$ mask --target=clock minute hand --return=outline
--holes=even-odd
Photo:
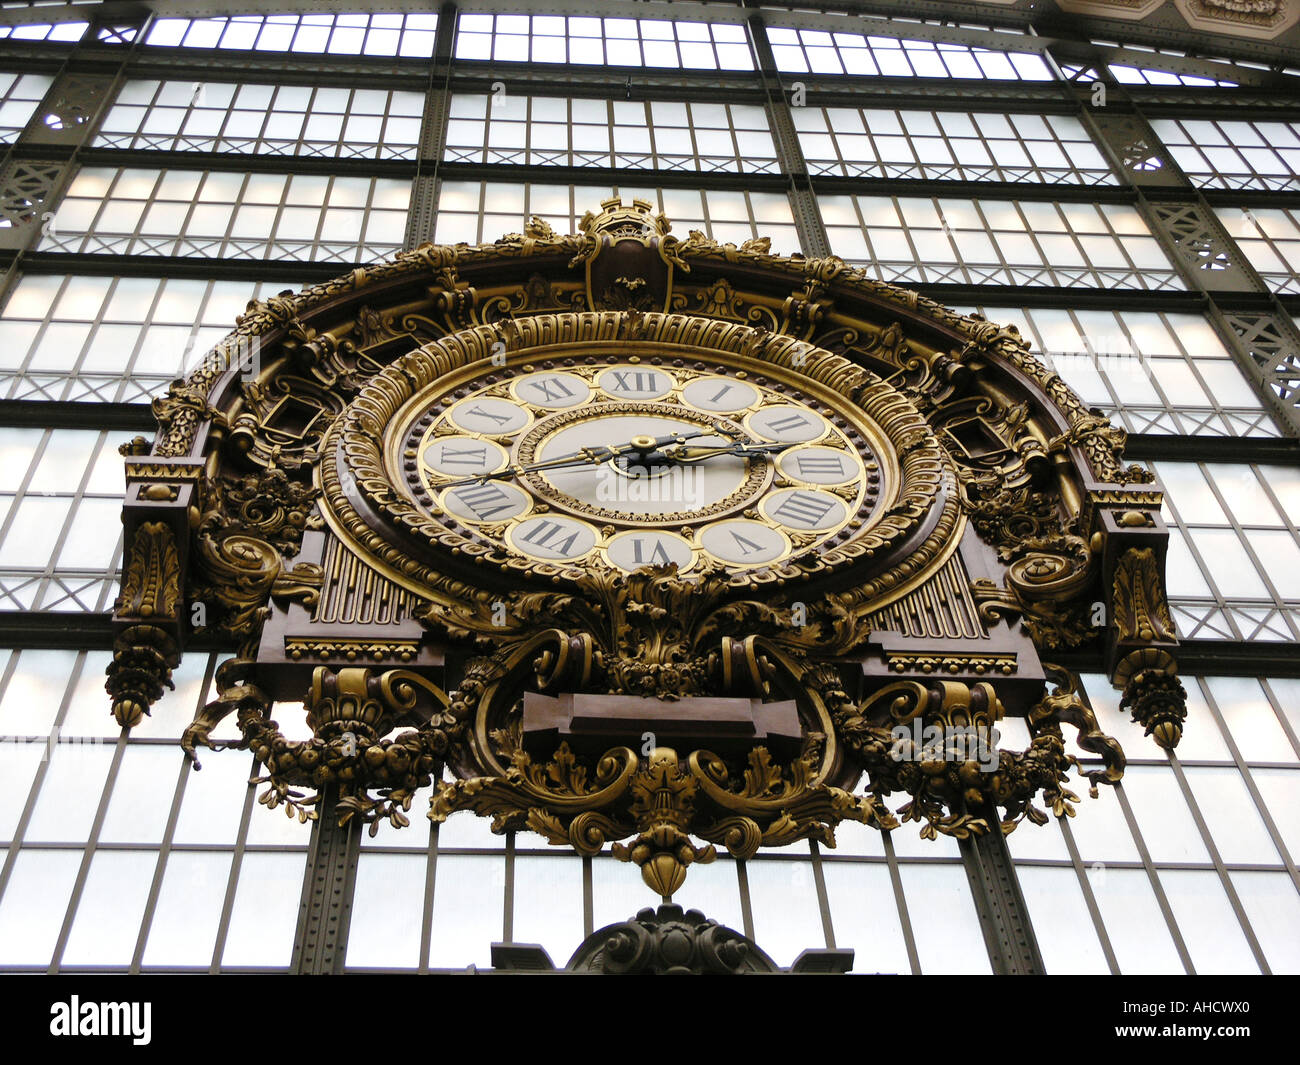
[[[699,436],[712,434],[715,430],[711,428],[681,433],[674,433],[659,437],[637,436],[623,444],[588,448],[547,460],[521,465],[510,465],[496,472],[463,478],[445,483],[442,488],[457,487],[472,484],[483,484],[490,480],[505,479],[529,472],[579,465],[596,465],[623,454],[635,451],[645,456],[670,444],[681,444],[685,441]]]

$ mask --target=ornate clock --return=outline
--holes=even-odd
[[[615,351],[606,357],[556,359],[529,366],[511,379],[499,373],[481,374],[462,385],[440,384],[432,397],[421,396],[411,409],[400,456],[408,490],[423,509],[452,532],[479,537],[526,562],[607,566],[631,573],[647,565],[675,565],[681,574],[712,565],[740,575],[826,548],[841,534],[870,526],[881,496],[882,465],[866,434],[877,431],[840,398],[840,409],[806,391],[723,364],[633,357],[627,362]]]
[[[430,818],[465,808],[591,854],[610,844],[661,895],[672,895],[694,862],[812,837],[832,844],[834,824],[848,817],[890,829],[900,816],[962,838],[1070,807],[1063,724],[1100,763],[1085,774],[1093,784],[1118,780],[1124,757],[1046,654],[1094,655],[1159,744],[1176,744],[1184,716],[1162,583],[1164,539],[1158,486],[1118,458],[1123,435],[1092,414],[1007,331],[870,280],[838,261],[771,257],[763,242],[721,247],[695,234],[679,242],[646,204],[606,203],[570,238],[538,223],[489,247],[422,248],[325,286],[253,305],[231,341],[156,406],[161,432],[128,456],[128,551],[109,686],[118,718],[128,727],[158,697],[193,627],[236,652],[218,673],[220,696],[192,724],[184,743],[192,753],[227,713],[270,775],[266,804],[338,820],[403,825],[417,791],[432,786]],[[313,739],[288,741],[270,717],[274,700],[302,700]],[[1023,751],[995,751],[994,723],[1008,713],[1026,718],[1033,743]],[[259,374],[242,373],[228,352],[257,340]],[[912,800],[895,812],[885,802],[896,791]]]

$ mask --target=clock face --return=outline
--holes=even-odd
[[[450,532],[523,560],[546,564],[603,566],[630,572],[649,565],[675,564],[684,573],[712,564],[740,574],[756,572],[846,540],[870,525],[891,480],[863,423],[847,402],[721,361],[708,364],[675,359],[566,358],[487,370],[416,398],[406,411],[388,458],[419,510]]]

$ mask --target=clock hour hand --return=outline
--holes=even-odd
[[[794,442],[784,442],[765,444],[739,442],[726,445],[689,447],[679,446],[667,448],[662,452],[664,456],[676,462],[685,464],[698,462],[720,455],[762,455],[778,453],[795,446]]]
[[[716,428],[703,428],[697,430],[668,434],[660,437],[638,436],[622,444],[588,448],[550,459],[521,465],[510,465],[496,472],[457,479],[446,483],[439,487],[445,488],[484,483],[491,480],[511,478],[529,472],[562,468],[570,466],[596,465],[622,455],[634,452],[644,457],[669,445],[682,445],[686,440],[705,435],[712,435],[717,432]]]

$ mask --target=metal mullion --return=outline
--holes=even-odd
[[[1166,494],[1163,500],[1164,506],[1168,507],[1170,514],[1182,537],[1215,601],[1216,607],[1228,624],[1237,634],[1237,640],[1244,640],[1240,628],[1227,606],[1227,600],[1218,587],[1218,583],[1204,561],[1199,546],[1191,533],[1191,529],[1183,519],[1171,497]],[[1202,477],[1206,475],[1202,469]]]
[[[1292,746],[1296,751],[1300,753],[1300,740],[1286,715],[1281,708],[1281,702],[1273,690],[1269,678],[1260,676],[1258,679],[1269,703],[1282,729],[1287,736]]]
[[[206,283],[204,293],[199,302],[195,317],[194,326],[196,331],[202,329],[205,316],[214,292],[215,280],[209,279]],[[157,310],[158,304],[161,300],[161,293],[165,286],[161,282],[155,291],[154,299],[150,306],[148,314],[148,323],[151,327]]]
[[[1213,872],[1215,867],[1212,861],[1183,861],[1159,860],[1152,863],[1157,870],[1166,870],[1200,872]],[[1281,863],[1247,862],[1225,862],[1224,868],[1231,871],[1254,871],[1287,872]],[[1065,868],[1070,865],[1067,859],[1019,859],[1016,866],[1047,868]],[[1141,871],[1144,867],[1140,861],[1128,860],[1111,860],[1104,863],[1106,869],[1136,870]],[[1168,762],[1161,762],[1153,768],[1168,769]],[[1196,763],[1180,763],[1191,768]],[[1130,763],[1131,767],[1140,763]]]
[[[376,210],[375,205],[375,198],[377,187],[377,182],[375,178],[371,178],[367,187],[363,212],[361,231],[359,238],[359,249],[368,261],[372,258],[367,249],[370,241],[370,223],[372,219],[372,215]],[[330,178],[330,184],[331,193],[333,188],[334,178]],[[410,209],[408,200],[408,219]]]
[[[971,281],[970,269],[955,238],[957,230],[949,221],[940,202],[940,196],[930,190],[922,192],[922,196],[930,200],[940,220],[941,231],[947,240],[954,254],[955,265],[961,272],[967,283],[979,284]],[[992,239],[992,232],[977,200],[970,200],[983,224],[984,230],[997,250],[1002,268],[1010,276],[1002,251]],[[924,269],[926,263],[917,252],[911,238],[911,229],[904,221],[904,231],[918,266]],[[902,210],[896,206],[901,219]]]
[[[902,934],[910,968],[912,975],[921,975],[922,971],[917,947],[904,891],[897,857],[890,832],[882,829],[881,836]]]
[[[486,203],[486,190],[488,182],[480,179],[479,184],[477,216],[476,243],[483,243],[483,228],[485,223]],[[524,183],[526,205],[530,198],[531,182]],[[526,206],[524,218],[528,217]]]
[[[233,139],[232,135],[228,132],[233,119],[238,112],[236,104],[240,86],[237,85],[232,95],[230,104],[226,109],[215,136],[213,148],[214,152],[219,152],[223,141]],[[190,104],[187,108],[186,118],[183,127],[188,124],[188,120],[195,110],[192,96]]]
[[[93,238],[103,229],[101,221],[114,203],[121,204],[135,202],[128,199],[115,197],[116,192],[123,177],[127,165],[117,165],[108,194],[102,198],[100,207],[91,223],[87,228],[82,239]],[[151,187],[142,201],[144,205],[127,238],[129,243],[133,243],[141,239],[140,228],[151,205],[157,201],[158,192],[163,180],[166,169],[158,169]],[[70,163],[68,181],[63,191],[65,195],[59,197],[60,207],[66,198],[66,191],[84,164],[80,163]]]
[[[389,141],[389,126],[394,117],[395,92],[387,89],[387,99],[380,120],[380,128],[374,158],[382,158],[382,146]],[[356,90],[350,90],[348,97],[348,102],[343,118],[343,136],[341,136],[334,154],[336,158],[343,158],[342,152],[346,143],[346,131],[354,112]],[[414,156],[418,160],[419,152],[418,138],[414,148]],[[310,112],[304,116],[304,135],[306,130],[306,125]],[[313,97],[319,89],[318,85],[314,88]]]
[[[99,430],[99,439],[92,448],[76,488],[70,496],[72,501],[68,513],[56,538],[43,574],[37,587],[37,594],[33,601],[34,605],[42,603],[58,569],[58,559],[65,544],[72,526],[76,520],[78,510],[85,497],[86,487],[98,457],[107,439],[107,430]],[[122,545],[121,534],[119,534],[119,552]]]
[[[1230,427],[1227,409],[1219,401],[1217,394],[1202,375],[1200,363],[1185,347],[1179,338],[1177,330],[1168,322],[1165,312],[1158,312],[1163,324],[1173,338],[1181,356],[1190,369],[1197,383],[1209,399],[1216,414],[1221,420],[1224,428]],[[1261,402],[1260,407],[1261,412],[1275,422],[1265,406]]]
[[[484,165],[493,165],[490,161],[490,152],[492,112],[492,97],[489,92],[485,97],[485,107],[484,116],[481,121],[481,154],[475,161]],[[421,116],[422,130],[428,121],[428,99],[433,90],[429,87],[426,91],[426,104]],[[422,165],[424,152],[417,151],[418,161]],[[447,146],[444,144],[441,155],[445,155]],[[459,95],[473,95],[468,92]]]
[[[257,23],[257,35],[253,38],[252,47],[247,51],[257,51],[257,44],[266,30],[266,26],[270,25],[263,14],[261,17],[261,22]],[[302,17],[298,19],[298,26],[294,26],[294,36],[298,36],[299,27],[303,25]],[[226,22],[227,29],[229,29],[230,23]],[[260,14],[258,11],[254,14]],[[225,36],[224,32],[221,36]]]
[[[731,109],[729,102],[723,106],[728,126],[728,131],[732,145],[737,172],[746,172],[742,166],[744,159],[740,146],[736,121]]]
[[[1225,105],[1220,99],[1194,99],[1189,96],[1187,101],[1179,103],[1159,99],[1143,100],[1145,87],[1130,86],[1130,99],[1147,113],[1160,117],[1175,120],[1186,118],[1205,120],[1224,118],[1231,120],[1268,121],[1284,121],[1288,111],[1293,114],[1297,102],[1293,96],[1290,103],[1279,106],[1262,104],[1260,96],[1242,96],[1240,102]],[[1280,98],[1281,94],[1275,91],[1269,95],[1273,98]],[[1230,90],[1229,95],[1236,95],[1235,90]]]
[[[1290,533],[1293,539],[1300,540],[1300,524],[1289,513],[1258,468],[1259,463],[1251,460],[1250,464],[1257,484],[1283,520],[1283,528]],[[1297,745],[1297,751],[1300,752],[1300,745]]]
[[[534,152],[532,135],[534,131],[535,121],[533,104],[535,100],[531,94],[523,97],[525,102],[523,123],[524,141],[524,166],[531,166],[534,158]],[[574,165],[574,153],[575,125],[573,120],[570,100],[565,100],[565,122],[569,144],[567,153],[569,164]],[[489,94],[487,105],[489,117],[495,98]],[[485,148],[489,139],[485,137]]]
[[[1272,606],[1289,626],[1289,619],[1286,613],[1286,600],[1278,593],[1267,567],[1262,564],[1245,532],[1244,527],[1220,491],[1214,478],[1209,470],[1204,468],[1207,464],[1199,462],[1198,467],[1217,502],[1227,517],[1231,528],[1238,539],[1273,601]],[[1295,540],[1294,529],[1286,529]],[[1293,636],[1299,637],[1293,630]]]
[[[923,183],[930,181],[926,168],[928,164],[922,161],[913,133],[902,119],[901,111],[895,108],[895,113],[898,117],[900,126],[903,131],[903,137],[913,157],[912,161],[920,177],[915,181],[924,188]],[[873,135],[871,139],[873,148],[880,155]],[[913,179],[891,179],[885,176],[883,180],[910,181]],[[888,164],[881,158],[881,166],[882,172]]]
[[[429,960],[432,938],[432,917],[435,898],[437,863],[439,852],[439,825],[430,821],[429,842],[426,852],[426,871],[422,909],[419,955],[417,971],[422,974],[429,973]],[[440,767],[434,774],[435,779],[441,780],[442,775]]]
[[[1123,234],[1118,233],[1114,228],[1108,215],[1100,209],[1100,205],[1093,205],[1105,227],[1105,232],[1115,243],[1122,255],[1129,271],[1138,279],[1145,280],[1147,272],[1137,267],[1122,239]]]
[[[593,860],[591,855],[583,854],[582,859],[583,918],[584,938],[592,936],[594,930],[594,891]]]
[[[1212,177],[1222,180],[1226,185],[1235,175],[1249,181],[1259,176],[1249,164],[1239,148],[1232,138],[1228,137],[1220,124],[1220,119],[1210,118],[1210,122],[1215,125],[1217,132],[1223,137],[1224,143],[1212,147],[1226,147],[1232,154],[1243,169],[1236,175],[1223,172],[1216,163],[1211,163],[1207,154],[1202,150],[1202,154],[1210,165]]]
[[[1166,923],[1176,950],[1188,975],[1196,975],[1196,969],[1184,941],[1138,825],[1121,783],[1114,785],[1115,793],[1146,873],[1154,896]]]
[[[1066,313],[1071,323],[1076,329],[1085,347],[1085,352],[1092,358],[1113,405],[1121,412],[1126,410],[1127,404],[1119,397],[1118,392],[1108,373],[1102,374],[1096,360],[1096,352],[1094,347],[1088,339],[1087,331],[1078,319],[1076,310],[1072,308],[1066,308]]]
[[[815,839],[808,839],[811,863],[820,916],[827,949],[835,949],[837,945],[834,932],[832,915],[821,860],[820,849]]]
[[[1080,234],[1075,230],[1062,210],[1060,202],[1052,201],[1057,214],[1065,226],[1064,232],[1074,244],[1083,263],[1083,269],[1094,276],[1094,287],[1103,288],[1098,282],[1097,272],[1080,239]],[[1045,254],[1036,232],[1029,223],[1019,202],[1015,202],[1015,209],[1025,227],[1025,232],[1038,252],[1049,275],[1056,279],[1058,275],[1050,257]],[[977,210],[982,210],[977,202]]]
[[[648,99],[639,100],[643,110],[645,125],[650,143],[650,155],[655,171],[662,169],[660,165],[661,156],[657,131],[653,121],[653,109],[651,105],[652,101]]]
[[[899,232],[905,242],[913,262],[919,272],[924,264],[914,245],[911,235],[911,228],[905,219],[896,195],[890,195],[889,198],[900,224]],[[857,211],[865,240],[877,265],[883,266],[884,262],[876,253],[875,246],[869,235],[869,229],[862,214],[859,197],[854,196],[854,204]],[[930,197],[932,204],[936,201],[936,197]],[[961,267],[960,257],[956,264]],[[954,252],[957,248],[952,244]]]
[[[938,137],[953,161],[952,165],[956,168],[958,173],[964,173],[966,164],[961,162],[957,153],[954,149],[950,138],[938,116],[938,112],[931,110],[930,114],[938,131]],[[931,164],[921,163],[922,168]]]
[[[1006,254],[996,239],[996,231],[990,223],[983,209],[982,202],[977,198],[971,201],[974,210],[983,225],[984,232],[996,250],[1001,270],[1013,286],[1020,287],[1014,280],[1013,265],[1008,260]],[[1024,228],[1024,233],[1032,242],[1040,257],[1044,269],[1054,276],[1050,258],[1045,255],[1034,231],[1024,214],[1019,202],[1013,199],[1011,203]],[[1054,205],[1063,221],[1064,217],[1060,212],[1059,205]],[[958,249],[953,241],[954,250]],[[935,196],[936,205],[939,199]],[[966,267],[962,264],[964,272]]]
[[[297,43],[297,38],[303,29],[304,23],[300,16],[294,28],[290,43],[289,51],[292,51],[293,45]],[[264,30],[269,23],[263,23],[263,30]],[[259,30],[259,38],[261,32]]]
[[[71,694],[75,685],[71,681],[65,686],[63,695],[48,737],[45,742],[46,754],[39,762],[28,793],[28,797],[15,826],[4,859],[0,864],[0,899],[4,896],[17,856],[26,844],[25,834],[39,797],[58,737],[71,700]],[[21,653],[17,652],[11,656],[0,681],[0,701],[6,696]],[[80,652],[74,662],[74,671],[78,662],[84,660],[85,652]]]
[[[1235,515],[1229,512],[1231,520],[1235,523],[1234,529],[1246,552],[1274,600],[1273,608],[1280,614],[1287,618],[1288,600],[1277,591],[1273,583],[1270,569],[1264,565],[1247,535],[1247,526],[1239,523]],[[1295,529],[1285,526],[1279,529],[1251,526],[1249,528],[1259,531],[1280,531],[1288,533],[1294,542],[1300,539]]]
[[[34,473],[43,459],[45,451],[52,436],[53,430],[46,428],[42,437],[33,452],[26,473],[13,493],[13,503],[17,504],[29,494]],[[19,506],[11,505],[0,524],[0,542],[4,541],[12,529]]]
[[[1227,897],[1262,975],[1271,975],[1271,970],[1221,857],[1176,755],[1173,750],[1167,751],[1169,764],[1178,783],[1220,880],[1221,886]],[[1274,834],[1274,842],[1282,856],[1287,859],[1285,848],[1280,846],[1280,841]],[[1267,811],[1259,801],[1257,794],[1251,786],[1252,793],[1263,814],[1267,817]],[[1250,779],[1247,771],[1241,767],[1243,779]],[[1268,824],[1271,834],[1274,826]],[[1209,702],[1209,691],[1206,696]],[[1227,729],[1223,728],[1226,737]]]
[[[225,948],[244,857],[248,830],[257,786],[251,783],[246,790],[243,807],[232,853],[230,869],[228,873],[226,890],[216,936],[214,940],[212,959],[208,969],[209,973],[215,974],[222,971],[221,961]],[[310,877],[310,867],[304,873],[304,880]],[[292,848],[295,852],[302,848]]]
[[[710,206],[707,195],[707,190],[700,189],[699,192],[701,207],[702,223],[703,228],[706,233],[711,233],[712,225],[710,214]],[[661,200],[662,192],[662,188],[656,188]],[[746,203],[747,211],[751,211],[747,198]],[[752,211],[751,214],[751,224],[752,222]]]
[[[810,105],[805,102],[805,107],[816,107],[821,111],[823,124],[831,141],[832,149],[834,153],[834,161],[838,166],[839,174],[846,177],[850,175],[850,165],[840,144],[839,136],[832,126],[826,105],[814,104]],[[883,170],[883,164],[879,158],[880,154],[876,147],[874,135],[867,125],[864,112],[865,108],[858,107],[858,112],[863,131],[873,153],[876,157],[874,164]],[[817,196],[812,173],[809,168],[809,181],[815,200]],[[772,131],[774,145],[775,147],[775,131]],[[795,135],[799,134],[798,127],[795,127]],[[805,166],[808,160],[805,155]]]
[[[503,897],[503,915],[502,940],[505,944],[513,942],[514,926],[515,862],[516,832],[510,830],[506,835],[504,856],[505,864],[505,871]]]
[[[66,275],[59,287],[58,291],[47,309],[46,314],[39,324],[22,363],[15,371],[16,377],[11,386],[11,391],[19,386],[23,376],[31,372],[31,362],[47,331],[52,322],[53,307],[63,298],[70,280],[70,275]],[[6,308],[12,293],[12,286],[6,286],[3,292],[0,292],[0,307]],[[16,281],[22,279],[20,271]],[[84,349],[81,358],[84,359]],[[0,310],[0,316],[4,311]]]
[[[113,594],[115,584],[120,583],[120,574],[125,554],[125,547],[124,538],[119,539],[117,551],[114,556],[115,562],[109,562],[109,569],[105,572],[99,596],[96,602],[96,610],[106,612],[111,609],[115,598],[109,599]]]
[[[978,141],[991,160],[991,165],[998,174],[998,183],[1006,186],[1024,184],[1024,182],[1013,182],[1007,177],[1005,164],[999,159],[997,146],[1004,138],[991,137],[985,133],[983,127],[975,123]],[[1012,138],[1018,138],[1018,132],[1012,125]],[[1004,112],[1001,117],[1006,118],[1010,126],[1009,116]]]
[[[691,146],[696,172],[704,173],[695,128],[694,116],[689,102],[682,102],[686,112],[687,133]]]
[[[281,192],[279,201],[275,208],[275,215],[267,241],[265,258],[272,257],[273,247],[279,242],[278,231],[288,200],[289,190],[294,179],[291,175],[286,180]],[[320,244],[320,235],[323,228],[329,201],[336,175],[330,175],[326,190],[308,258],[313,259]],[[232,228],[239,209],[243,205],[248,183],[252,174],[246,175],[231,216]],[[362,233],[365,231],[365,218],[363,217]]]
[[[748,877],[746,859],[736,859],[734,863],[737,879],[738,892],[740,901],[742,921],[742,933],[752,941],[755,937],[752,904]]]
[[[1058,817],[1057,821],[1063,835],[1073,868],[1103,954],[1112,975],[1120,975],[1120,968],[1090,882],[1079,851],[1066,817]]]
[[[118,402],[123,402],[122,398],[133,374],[135,363],[143,346],[147,329],[152,325],[153,317],[160,301],[165,279],[160,279],[156,286],[144,320],[139,323],[140,328],[135,342],[128,356],[121,375],[122,379],[116,394]],[[104,321],[105,309],[113,299],[121,279],[117,277],[113,277],[92,326],[92,337],[96,336]],[[80,361],[84,362],[85,354]]]
[[[615,100],[610,96],[604,103],[604,115],[610,139],[610,166],[615,169],[619,168],[619,121],[614,111]],[[659,169],[658,143],[655,139],[653,120],[651,116],[649,100],[629,100],[628,103],[641,104],[642,124],[650,141],[650,160],[655,169]],[[564,113],[569,129],[569,163],[573,163],[573,99],[571,95],[564,102]]]
[[[11,679],[16,669],[16,662],[18,658],[17,649],[0,648],[0,653],[10,651],[3,668],[0,672],[0,705],[2,705],[8,690]]]
[[[272,87],[271,100],[263,114],[260,126],[257,134],[253,139],[258,148],[264,147],[268,139],[267,131],[276,108],[276,103],[282,86],[277,86]],[[314,99],[317,86],[312,85],[309,101]],[[303,128],[305,131],[306,119],[306,114],[310,114],[310,109],[304,116]],[[232,96],[232,105],[229,113],[233,115],[234,101]],[[301,132],[300,130],[299,144],[301,147],[302,141]],[[238,96],[238,89],[234,95]],[[259,29],[259,38],[262,31]],[[254,154],[259,154],[255,149]],[[262,28],[265,29],[265,21]]]
[[[180,243],[189,239],[182,235],[188,227],[201,201],[199,195],[206,185],[211,170],[205,169],[198,185],[185,212],[181,225],[177,227],[173,249],[177,248]],[[158,179],[154,186],[153,192],[147,202],[146,210],[141,214],[141,222],[150,205],[157,202],[157,194],[162,182],[163,176],[170,168],[164,166],[158,169]],[[233,206],[226,229],[226,235],[221,239],[220,249],[224,251],[235,216]],[[137,229],[132,235],[132,241],[139,240],[138,222]],[[191,251],[181,257],[198,257]],[[248,178],[246,174],[241,189],[246,187]],[[160,284],[160,289],[164,286]]]
[[[485,95],[485,114],[483,122],[483,148],[482,165],[490,167],[506,165],[499,162],[493,162],[492,155],[495,149],[491,148],[493,129],[494,96],[490,92]],[[531,106],[528,113],[531,114]],[[444,142],[444,154],[446,146]],[[452,165],[449,161],[446,165]]]
[[[130,965],[130,972],[137,973],[141,971],[142,961],[148,938],[152,931],[152,924],[171,849],[189,775],[194,771],[189,758],[183,758],[180,765],[178,778],[173,793],[172,803],[159,847],[155,873],[142,915],[135,949]],[[215,655],[210,653],[207,657],[203,680],[196,699],[196,712],[201,709],[215,671]],[[132,741],[137,746],[146,746]]]
[[[66,909],[63,923],[59,932],[47,972],[52,974],[60,971],[62,955],[65,950],[95,854],[99,834],[116,784],[117,778],[127,745],[127,734],[124,728],[115,742],[114,751],[85,846],[82,850],[82,859]],[[65,693],[65,699],[70,700],[70,694],[75,685],[75,676],[70,678]],[[152,850],[156,865],[159,852]],[[147,846],[132,849],[151,850]]]
[[[1203,696],[1223,735],[1225,743],[1241,776],[1287,872],[1296,888],[1300,892],[1300,872],[1278,829],[1267,804],[1258,790],[1247,762],[1242,756],[1234,738],[1224,719],[1211,690],[1204,678],[1198,678]],[[1186,782],[1180,762],[1176,769],[1190,805],[1193,801],[1191,788]],[[1218,865],[1225,864],[1218,858],[1217,850],[1210,850]],[[1200,826],[1199,809],[1195,808]],[[1208,828],[1205,833],[1208,839]]]
[[[1145,371],[1149,382],[1159,398],[1161,405],[1169,415],[1176,417],[1180,408],[1170,400],[1156,375],[1149,365],[1144,354],[1134,340],[1127,323],[1121,315],[1113,315],[1116,319],[1120,330],[1132,349],[1138,356],[1139,364]],[[1128,405],[1120,401],[1118,405],[1121,409],[1126,409]],[[1081,329],[1081,335],[1088,344],[1086,333]],[[1096,357],[1095,349],[1092,354]]]
[[[1066,160],[1066,165],[1073,174],[1080,179],[1080,184],[1084,183],[1082,173],[1070,152],[1067,145],[1053,125],[1043,116],[1037,116],[1043,119],[1043,124],[1047,127],[1050,140],[1046,142],[1052,144]],[[1025,145],[1027,154],[1031,160],[1031,164],[1042,179],[1041,169],[1033,160],[1033,153],[1028,151],[1027,145]],[[1020,132],[1013,126],[1014,134],[1023,141]]]

